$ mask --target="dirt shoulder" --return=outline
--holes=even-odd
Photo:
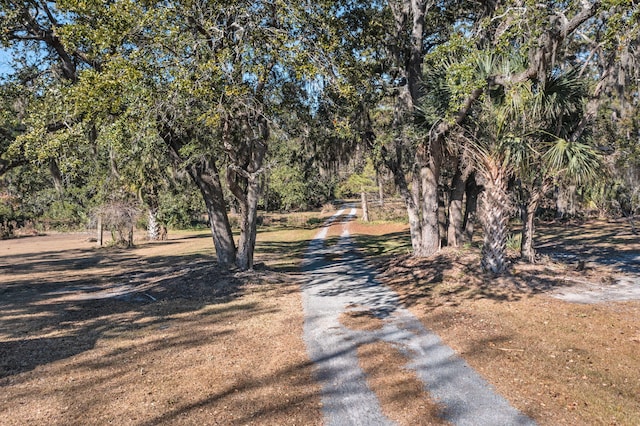
[[[318,392],[302,339],[302,313],[297,275],[286,272],[287,264],[243,274],[231,274],[220,271],[212,261],[211,238],[207,233],[174,234],[168,242],[141,244],[134,250],[95,249],[81,233],[0,241],[0,424],[62,425],[79,424],[127,424],[134,425],[179,424],[321,424]],[[272,235],[273,239],[259,241],[263,248],[286,245],[287,235]]]

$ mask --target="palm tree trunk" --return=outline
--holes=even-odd
[[[160,225],[157,219],[158,209],[154,207],[148,207],[148,222],[147,227],[148,239],[151,241],[156,241],[160,239]]]
[[[507,190],[507,178],[503,170],[496,164],[491,164],[485,173],[485,191],[482,198],[481,207],[481,217],[484,233],[484,239],[482,249],[482,258],[481,263],[484,270],[497,274],[503,273],[507,269],[506,248],[508,229],[508,225],[510,206],[510,201]]]

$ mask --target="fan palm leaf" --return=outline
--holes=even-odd
[[[581,142],[569,141],[562,138],[558,138],[548,151],[542,156],[552,173],[557,176],[565,176],[579,184],[595,180],[602,169],[599,154],[590,146]]]

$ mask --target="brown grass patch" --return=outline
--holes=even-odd
[[[242,274],[224,273],[212,263],[211,234],[172,233],[168,242],[143,244],[132,250],[96,249],[81,235],[65,235],[4,241],[0,259],[0,375],[0,423],[40,425],[97,424],[147,425],[164,424],[322,424],[319,391],[301,338],[303,318],[297,276],[266,268]],[[261,244],[297,253],[297,237],[295,232]],[[119,295],[106,297],[114,287],[127,290]]]
[[[355,305],[351,305],[346,308],[347,310],[340,315],[339,320],[341,324],[348,328],[355,330],[370,331],[377,330],[383,327],[384,323],[382,319],[376,317],[375,313],[368,309]]]
[[[389,343],[379,341],[373,343],[365,344],[358,347],[358,355],[359,363],[366,375],[369,386],[379,399],[383,413],[392,420],[401,425],[413,426],[418,425],[443,425],[450,424],[439,417],[441,410],[430,398],[423,385],[414,372],[405,367],[409,360],[401,352]]]
[[[373,235],[378,236],[407,231],[408,229],[408,225],[404,223],[394,222],[389,222],[379,223],[373,222],[369,223],[360,221],[355,221],[350,224],[349,229],[352,234]]]
[[[398,292],[405,303],[424,324],[439,335],[519,409],[543,425],[601,424],[630,425],[640,424],[640,341],[640,301],[586,305],[566,303],[548,296],[549,291],[581,281],[610,282],[614,273],[611,268],[590,266],[585,271],[576,271],[575,265],[549,261],[534,265],[518,263],[504,276],[498,277],[480,272],[478,249],[445,250],[430,258],[418,259],[406,256],[396,257],[383,256],[378,258],[379,278]],[[615,246],[601,234],[592,229],[590,238],[602,237],[604,249],[614,250]],[[554,248],[561,249],[562,240],[553,241]],[[571,245],[577,244],[578,239],[570,238]]]
[[[637,369],[639,345],[632,340],[638,329],[637,319],[640,314],[640,306],[636,303],[601,306],[569,304],[542,295],[504,302],[487,299],[462,301],[458,306],[441,306],[431,310],[416,306],[411,309],[425,324],[437,333],[517,407],[544,425],[609,424],[631,425],[640,424],[640,375]]]

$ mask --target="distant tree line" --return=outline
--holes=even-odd
[[[150,238],[157,238],[160,224],[188,226],[206,212],[219,264],[249,270],[253,265],[258,209],[285,210],[316,207],[339,195],[360,196],[364,208],[373,192],[383,204],[384,186],[390,182],[406,208],[414,256],[431,256],[444,245],[459,246],[470,239],[477,218],[483,230],[482,266],[497,274],[506,268],[505,254],[509,220],[522,218],[522,258],[535,262],[535,217],[547,205],[563,216],[589,210],[603,214],[633,216],[639,211],[640,4],[631,0],[541,2],[388,0],[250,1],[184,0],[172,1],[0,0],[1,43],[10,54],[13,71],[0,82],[0,222],[33,219],[84,224],[109,205],[135,204],[144,210]],[[228,212],[236,211],[241,235],[235,241]]]

